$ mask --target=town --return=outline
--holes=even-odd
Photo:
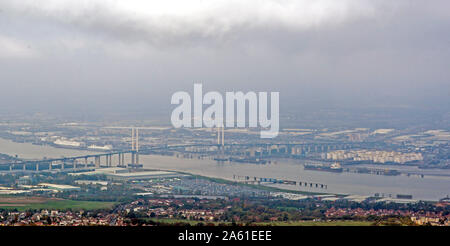
[[[315,225],[423,225],[448,226],[450,221],[450,198],[444,198],[437,202],[413,202],[406,200],[389,200],[383,198],[299,193],[295,193],[278,189],[176,173],[166,173],[147,170],[144,175],[128,179],[119,179],[110,173],[96,174],[34,174],[18,177],[19,174],[4,174],[0,176],[0,225],[54,225],[77,226],[95,225],[114,226],[149,225]]]

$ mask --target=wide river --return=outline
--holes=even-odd
[[[140,155],[140,162],[147,168],[181,171],[211,177],[233,180],[233,175],[282,179],[312,183],[326,184],[328,189],[306,187],[297,185],[277,185],[277,187],[294,190],[327,193],[366,195],[382,194],[394,197],[398,194],[404,194],[413,195],[413,199],[424,200],[437,200],[450,194],[450,170],[420,170],[414,167],[395,167],[393,169],[425,173],[424,178],[417,175],[384,176],[380,175],[351,173],[346,172],[338,173],[304,170],[301,161],[293,160],[279,160],[275,163],[262,165],[237,163],[218,163],[212,160],[204,159],[185,159],[167,156],[151,155]],[[68,157],[88,154],[93,152],[34,145],[29,143],[17,143],[0,138],[0,153],[12,155],[17,155],[22,158],[37,159],[64,156]]]

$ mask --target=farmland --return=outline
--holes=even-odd
[[[4,196],[0,196],[0,209],[17,209],[18,211],[33,210],[47,209],[64,210],[84,210],[107,209],[112,208],[115,203],[113,202],[86,201],[69,200],[54,198],[32,197],[24,197]]]

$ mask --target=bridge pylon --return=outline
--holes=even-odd
[[[224,139],[225,141],[224,134],[224,127],[222,126],[220,127],[215,128],[217,129],[217,145],[219,148],[223,148],[224,146]]]
[[[139,163],[139,128],[132,127],[131,130],[131,164],[129,164],[129,167],[134,168],[142,167],[142,164]]]

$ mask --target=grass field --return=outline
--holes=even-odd
[[[32,209],[38,209],[36,210],[44,209],[67,210],[67,209],[76,210],[86,210],[101,209],[110,208],[116,203],[112,202],[84,201],[80,201],[60,199],[47,198],[35,197],[0,197],[0,208],[7,209],[16,209],[22,211]]]

